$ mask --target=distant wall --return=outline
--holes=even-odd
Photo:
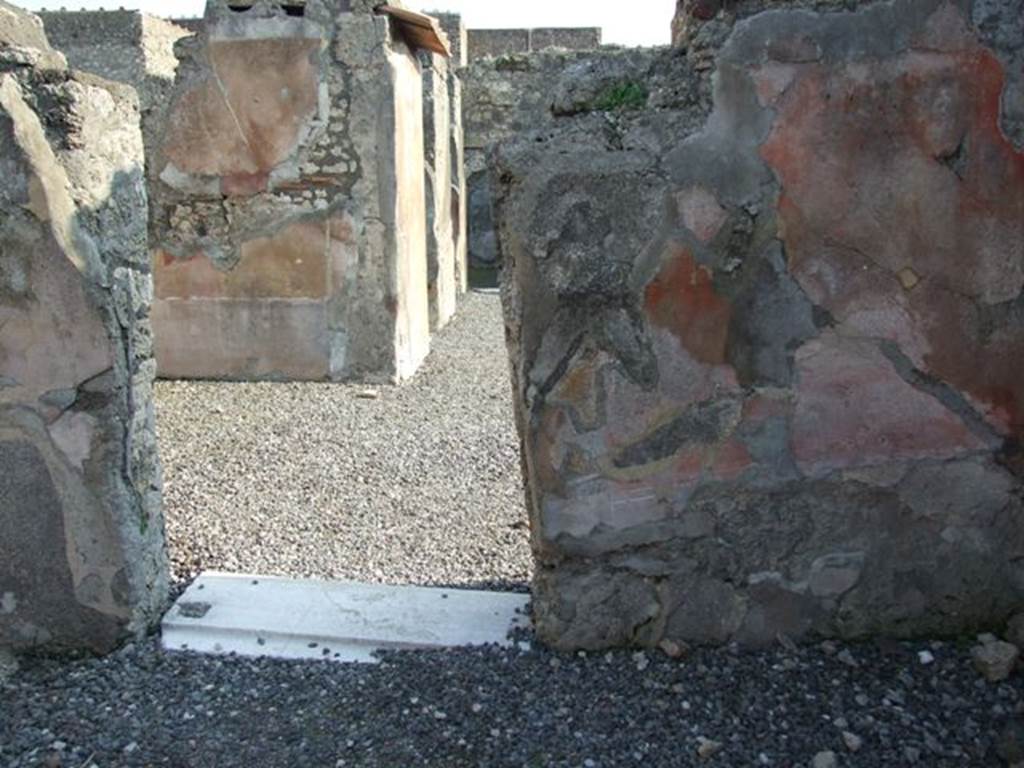
[[[181,62],[164,126],[149,149],[155,291],[154,320],[159,375],[173,378],[394,380],[411,376],[430,348],[426,277],[422,78],[419,64],[385,17],[373,14],[369,2],[350,12],[344,0],[309,0],[303,17],[291,16],[275,4],[257,4],[241,13],[222,0],[210,1],[201,31],[176,45]]]
[[[600,28],[579,28],[492,29],[468,29],[468,59],[472,61],[480,58],[502,56],[514,53],[525,53],[552,49],[575,50],[591,50],[601,47],[602,32]]]
[[[600,47],[602,43],[602,29],[596,28],[536,28],[531,30],[531,40],[530,51],[538,51],[552,49],[579,50],[592,50]]]
[[[188,30],[193,33],[197,33],[201,31],[204,21],[202,18],[175,18],[170,21],[178,26],[179,26]]]
[[[43,20],[48,38],[53,46],[65,54],[71,67],[101,75],[110,79],[131,84],[141,83],[144,78],[145,67],[142,50],[138,43],[142,35],[141,13],[129,11],[98,11],[94,12],[44,12],[39,14]]]
[[[431,330],[436,330],[444,326],[455,313],[458,293],[456,260],[458,231],[457,213],[452,210],[454,202],[452,156],[453,146],[450,79],[452,75],[448,59],[441,55],[424,51],[419,53],[423,75],[423,101],[425,172],[424,179],[427,207],[427,280]]]
[[[490,269],[499,265],[491,211],[492,192],[487,153],[495,144],[525,131],[555,126],[564,118],[581,112],[614,110],[623,106],[616,97],[616,90],[645,83],[652,74],[651,67],[657,59],[654,49],[602,49],[585,51],[566,51],[550,50],[533,53],[509,53],[502,56],[472,59],[464,74],[463,116],[465,136],[469,239],[469,262],[478,269]],[[642,98],[643,90],[636,90],[636,98]],[[470,49],[474,33],[470,30]]]
[[[173,49],[177,41],[190,35],[188,30],[169,21],[137,12],[121,11],[61,11],[40,13],[46,32],[52,45],[64,54],[70,67],[133,86],[138,95],[144,144],[147,148],[152,146],[163,129],[165,112],[170,99],[178,63]]]
[[[466,287],[466,237],[459,70],[466,63],[467,37],[459,16],[445,13],[440,20],[448,32],[454,58],[423,54],[425,77],[392,22],[375,12],[374,0],[309,0],[298,15],[278,3],[256,2],[248,10],[224,0],[208,0],[205,18],[168,21],[129,11],[49,13],[45,21],[72,66],[135,86],[143,106],[155,294],[156,350],[162,376],[185,378],[389,379],[410,377],[429,349],[429,324],[440,327],[454,314],[457,294]],[[422,200],[425,161],[431,196]],[[420,141],[420,155],[410,154],[409,141]],[[421,140],[425,113],[429,130],[425,147]],[[426,102],[408,92],[414,82]],[[428,273],[432,278],[430,300],[425,294]]]
[[[437,19],[448,38],[451,65],[455,68],[466,66],[468,59],[468,31],[463,22],[462,17],[458,14],[438,12],[431,12],[430,15]]]
[[[189,30],[168,21],[134,11],[65,11],[40,13],[50,43],[67,57],[69,66],[134,86],[139,93],[144,120],[151,111],[165,102],[178,64],[172,48],[177,40],[190,34]]]
[[[448,95],[450,139],[449,156],[450,166],[452,235],[455,247],[454,259],[455,265],[455,285],[457,293],[465,292],[468,287],[468,256],[467,195],[465,165],[465,143],[463,109],[463,80],[468,59],[468,34],[460,15],[441,13],[435,15],[448,37],[451,56],[448,61]]]
[[[468,56],[471,61],[480,58],[500,56],[512,53],[524,53],[530,51],[530,29],[471,29],[467,31],[468,43]]]

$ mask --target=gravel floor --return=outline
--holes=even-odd
[[[986,683],[974,670],[965,649],[950,643],[834,645],[744,653],[731,649],[701,650],[679,661],[653,653],[558,654],[532,645],[528,636],[516,647],[390,654],[376,667],[163,654],[153,638],[101,660],[24,659],[9,678],[0,664],[0,765],[10,768],[207,767],[466,767],[757,766],[839,768],[1001,766],[1005,757],[1024,757],[1024,685],[1020,674],[1001,684]],[[416,380],[401,389],[383,388],[379,400],[357,399],[358,386],[161,384],[159,417],[166,469],[168,520],[175,570],[182,581],[202,567],[417,583],[525,585],[530,569],[496,297],[468,296],[455,323],[436,340],[434,353]]]
[[[377,387],[378,399],[363,399],[367,387],[343,384],[158,382],[156,394],[159,437],[164,468],[167,527],[173,568],[178,580],[188,580],[201,569],[380,582],[525,588],[532,570],[499,301],[497,295],[472,293],[463,298],[457,317],[434,340],[431,355],[413,380],[400,387]]]
[[[1019,676],[1008,683],[987,684],[973,670],[966,654],[950,645],[867,645],[831,654],[817,647],[738,654],[727,649],[699,652],[680,662],[659,654],[558,655],[544,650],[468,650],[390,655],[377,667],[161,654],[150,641],[104,660],[30,662],[0,689],[0,766],[97,766],[279,766],[354,767],[565,766],[589,768],[617,766],[835,766],[870,768],[917,765],[932,768],[1002,765],[996,751],[1021,748],[1018,731],[1002,737],[1008,723],[1019,722],[1023,691]],[[936,660],[922,665],[915,651],[928,647]],[[836,761],[813,762],[822,751],[833,751]]]

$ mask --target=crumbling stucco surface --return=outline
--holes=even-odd
[[[48,48],[39,19],[0,2],[0,316],[0,647],[109,650],[123,637],[143,631],[158,619],[167,591],[167,568],[151,390],[155,370],[149,315],[152,287],[148,266],[146,202],[138,98],[129,87],[65,70],[62,57]]]
[[[458,295],[468,289],[466,184],[464,169],[465,160],[462,106],[462,73],[466,65],[467,31],[459,15],[432,12],[446,36],[450,53],[447,57],[425,51],[420,53],[424,79],[424,109],[425,185],[427,200],[427,244],[428,290],[432,331],[444,326],[456,312]]]
[[[469,288],[468,274],[468,223],[465,139],[463,111],[464,97],[463,81],[468,61],[467,30],[460,15],[448,13],[431,13],[436,17],[447,37],[450,53],[447,61],[450,144],[449,148],[451,195],[451,223],[454,246],[455,285],[457,294],[465,293]]]
[[[421,52],[420,57],[423,70],[425,185],[427,219],[427,282],[431,330],[436,330],[446,325],[456,311],[458,291],[456,260],[457,256],[458,218],[453,216],[453,205],[459,205],[452,190],[453,180],[453,156],[451,97],[448,80],[455,75],[450,71],[448,58],[436,53]]]
[[[201,32],[177,43],[181,63],[163,135],[152,149],[156,299],[154,314],[160,375],[168,377],[401,380],[413,374],[429,350],[421,72],[416,58],[384,18],[363,3],[311,0],[298,17],[276,3],[258,2],[244,10],[210,0]]]
[[[698,97],[660,109],[585,116],[502,145],[494,156],[505,309],[537,568],[533,604],[539,635],[561,649],[680,642],[765,644],[779,637],[954,634],[1002,622],[1024,599],[1024,378],[1024,155],[1019,117],[1021,2],[902,0],[892,3],[782,3],[711,13],[706,23],[719,25],[715,45],[666,55],[679,70],[672,82]],[[702,102],[703,82],[713,86],[713,104]]]

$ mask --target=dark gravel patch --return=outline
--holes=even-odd
[[[811,766],[816,753],[832,750],[839,766],[1000,766],[994,748],[1005,725],[1023,711],[1021,677],[999,684],[986,683],[974,671],[966,653],[949,644],[858,645],[838,654],[817,647],[744,653],[728,649],[700,651],[679,662],[658,653],[557,654],[541,649],[486,649],[388,655],[377,667],[164,654],[150,640],[106,659],[71,662],[27,660],[11,680],[0,685],[0,766],[277,766],[444,766]],[[696,756],[702,737],[721,744],[707,760]],[[842,738],[845,730],[864,742],[852,753]],[[916,654],[929,647],[936,660],[925,666]]]

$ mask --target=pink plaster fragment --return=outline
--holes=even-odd
[[[85,463],[91,455],[93,436],[97,422],[95,418],[86,413],[71,411],[64,414],[53,424],[49,428],[50,435],[54,442],[70,463],[81,471]]]
[[[891,364],[871,342],[847,339],[830,334],[804,345],[796,354],[797,399],[792,426],[793,453],[799,468],[811,476],[837,469],[864,466],[899,460],[945,459],[986,447],[959,418],[931,396],[918,390],[902,379]]]
[[[798,68],[793,64],[774,62],[769,62],[760,68],[754,75],[754,79],[759,103],[765,107],[773,105],[778,98],[783,94],[793,81]]]
[[[676,198],[679,214],[683,225],[692,232],[702,242],[706,243],[713,239],[721,229],[728,217],[727,211],[720,205],[717,199],[712,193],[702,186],[690,186],[676,194]]]

